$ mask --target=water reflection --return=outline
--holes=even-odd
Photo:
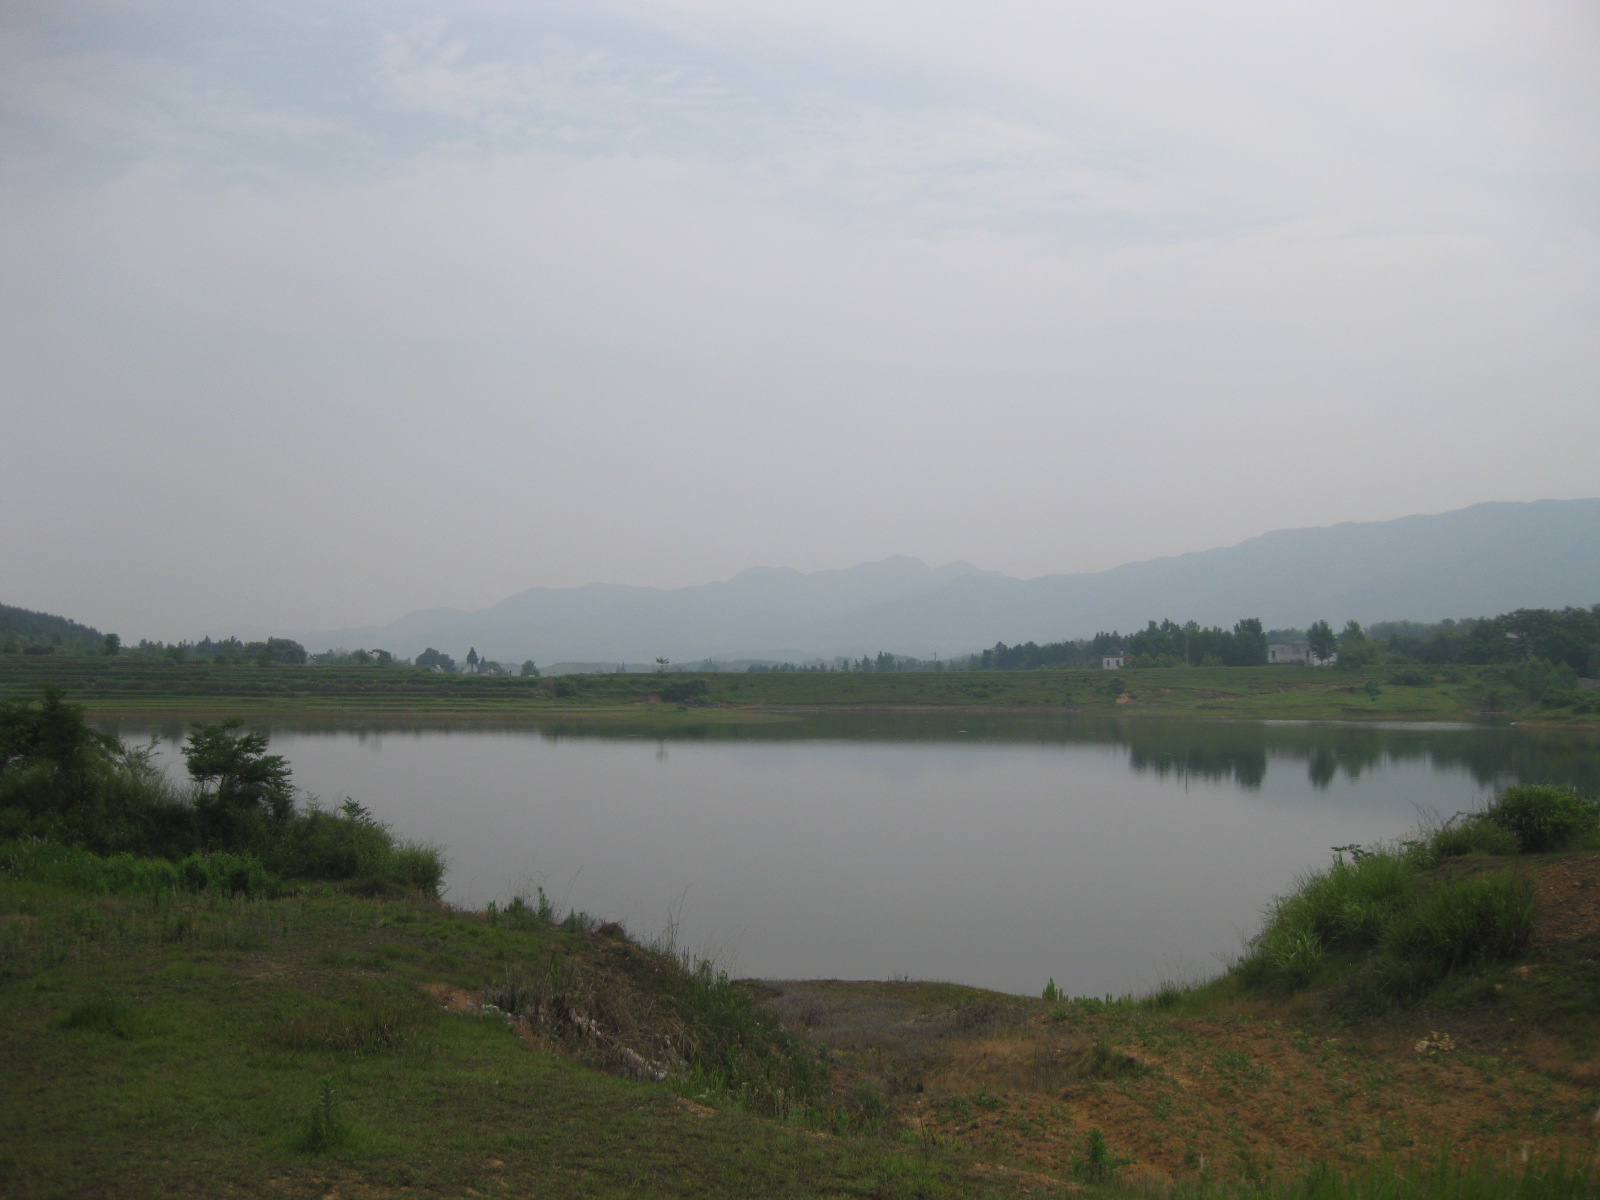
[[[259,726],[270,731],[380,743],[385,738],[427,739],[515,733],[554,745],[632,739],[654,741],[657,762],[667,763],[672,743],[760,743],[832,741],[878,743],[928,743],[954,740],[1042,745],[1116,747],[1126,750],[1129,769],[1159,778],[1227,783],[1251,792],[1261,790],[1271,765],[1297,766],[1318,791],[1400,763],[1419,763],[1441,771],[1465,771],[1486,793],[1519,782],[1561,782],[1591,794],[1600,792],[1600,742],[1591,732],[1449,722],[1397,724],[1275,721],[1259,722],[966,713],[878,714],[852,713],[755,724],[690,723],[667,731],[647,723],[445,724],[434,722],[355,723],[292,720]],[[186,734],[183,722],[164,722],[156,726],[107,723],[100,727],[126,740],[156,739],[176,746]]]

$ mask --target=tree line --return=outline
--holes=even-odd
[[[1306,628],[1265,629],[1258,618],[1243,618],[1230,629],[1200,626],[1197,622],[1149,621],[1145,629],[1129,634],[1101,632],[1090,638],[1038,644],[1032,641],[1008,647],[1003,641],[969,660],[969,666],[993,670],[1098,668],[1108,655],[1122,655],[1127,666],[1142,667],[1266,665],[1269,643],[1306,643],[1313,656],[1351,670],[1379,663],[1430,665],[1510,665],[1534,662],[1584,678],[1600,677],[1600,606],[1519,610],[1497,616],[1425,623],[1405,621],[1381,622],[1365,628],[1352,619],[1337,634],[1325,619]]]

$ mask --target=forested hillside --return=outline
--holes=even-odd
[[[103,650],[106,638],[98,630],[63,617],[0,604],[0,653],[26,653],[43,654],[58,651],[79,653]]]

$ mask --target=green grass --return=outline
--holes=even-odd
[[[1296,667],[1131,669],[1115,672],[1084,670],[811,673],[807,672],[587,675],[548,679],[446,675],[404,668],[225,665],[98,657],[0,655],[0,696],[34,696],[42,683],[53,683],[88,705],[93,715],[153,718],[176,713],[193,720],[229,715],[262,717],[489,720],[511,723],[606,719],[669,729],[692,724],[771,721],[777,712],[877,709],[1099,710],[1124,715],[1183,715],[1239,718],[1409,720],[1471,718],[1483,705],[1482,669],[1458,666],[1447,673],[1419,675],[1420,683],[1392,687],[1389,667],[1348,673]]]
[[[821,1094],[821,1061],[780,1035],[746,989],[708,964],[635,944],[613,927],[516,899],[489,915],[460,914],[421,898],[377,898],[312,892],[272,897],[207,892],[86,891],[16,875],[0,870],[0,1052],[9,1084],[0,1094],[0,1194],[7,1196],[279,1196],[392,1192],[424,1197],[465,1195],[974,1197],[1053,1194],[1037,1177],[979,1168],[993,1153],[898,1136],[885,1122],[885,1094],[872,1084],[854,1085],[831,1110]],[[1562,1164],[1358,1170],[1352,1181],[1263,1179],[1259,1190],[1221,1183],[1178,1190],[1199,1200],[1236,1195],[1390,1198],[1593,1195],[1594,1176]],[[1114,1139],[1092,1141],[1092,1126],[1077,1133],[1061,1183],[1076,1172],[1090,1194],[1126,1195],[1125,1155]],[[1114,1088],[1136,1065],[1096,1043],[1082,1069]],[[423,984],[462,989],[480,1008],[447,1013]],[[666,1080],[630,1071],[619,1047],[669,1063]],[[903,983],[903,991],[948,1003],[971,996],[953,985]],[[1153,1036],[1164,1036],[1161,1013],[1116,1001]],[[525,1015],[532,1046],[488,1003]],[[1218,1056],[1216,1067],[1252,1079],[1253,1061]],[[1000,1099],[981,1090],[967,1102],[976,1114],[1001,1109]]]
[[[425,902],[308,895],[279,898],[111,895],[87,908],[75,893],[0,881],[0,1060],[7,1063],[7,1086],[0,1094],[0,1192],[8,1197],[81,1196],[319,1195],[370,1188],[422,1196],[460,1196],[470,1191],[575,1196],[998,1196],[1019,1194],[1015,1183],[974,1174],[970,1158],[943,1147],[904,1145],[885,1137],[816,1137],[813,1127],[840,1128],[797,1101],[783,1123],[760,1115],[763,1033],[738,985],[603,934],[534,921],[491,923]],[[437,982],[479,994],[504,982],[508,969],[540,970],[554,958],[601,982],[669,978],[665,989],[636,988],[636,1005],[682,1034],[687,1066],[663,1083],[599,1071],[546,1026],[545,1049],[531,1048],[500,1015],[446,1012],[419,987]],[[704,1116],[679,1100],[684,1093],[715,1114]],[[869,1095],[856,1103],[863,1118],[877,1111]]]
[[[1229,975],[1248,990],[1285,994],[1312,987],[1332,990],[1347,1013],[1362,1014],[1416,1002],[1455,978],[1514,960],[1531,945],[1535,908],[1534,884],[1523,855],[1595,847],[1600,806],[1569,788],[1550,785],[1519,785],[1505,790],[1481,812],[1462,815],[1385,848],[1339,847],[1329,868],[1300,877],[1293,891],[1274,902],[1262,931]]]

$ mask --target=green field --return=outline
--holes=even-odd
[[[402,668],[227,665],[84,656],[0,656],[0,697],[34,695],[44,683],[59,686],[97,717],[182,716],[205,720],[220,715],[395,719],[495,720],[499,722],[619,719],[665,724],[774,720],[787,713],[839,710],[948,709],[1100,711],[1122,715],[1174,715],[1249,719],[1463,720],[1476,718],[1496,703],[1481,668],[1459,667],[1437,670],[1378,668],[1359,673],[1292,667],[1201,667],[1114,671],[1074,670],[816,673],[808,672],[576,675],[553,679],[452,675]],[[702,680],[706,691],[682,703],[661,700],[663,688]]]

